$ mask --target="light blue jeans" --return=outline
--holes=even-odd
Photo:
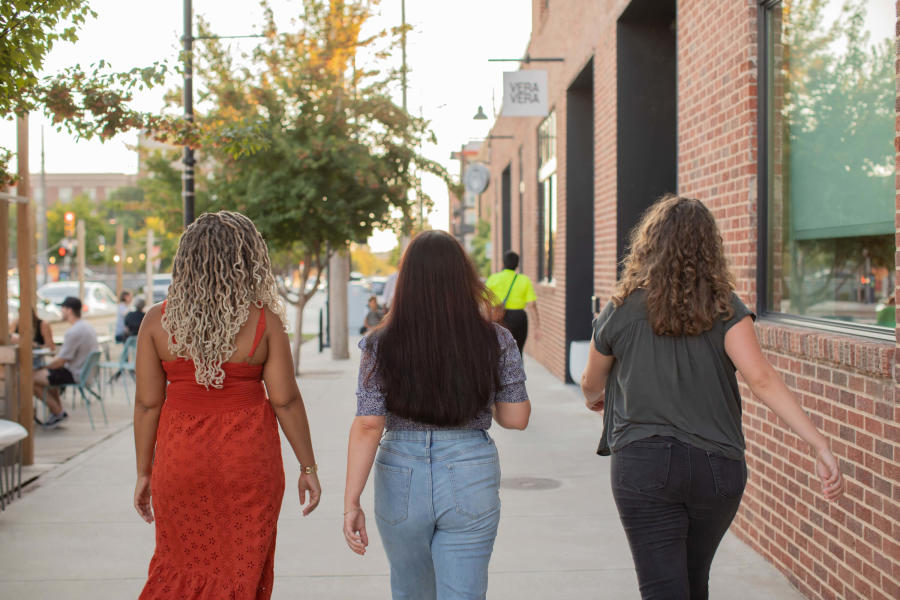
[[[392,600],[481,600],[486,598],[489,563],[500,518],[499,482],[500,474],[498,455],[494,442],[484,430],[457,430],[453,431],[388,431],[382,439],[374,467],[376,521],[391,568]]]

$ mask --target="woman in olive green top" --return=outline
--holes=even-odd
[[[740,398],[735,372],[736,368],[755,394],[816,451],[815,470],[821,481],[825,497],[832,501],[841,496],[843,485],[840,470],[824,436],[817,430],[760,350],[753,326],[754,314],[737,298],[714,217],[700,201],[668,195],[648,210],[633,233],[622,276],[613,297],[594,322],[593,344],[581,383],[588,408],[597,411],[606,409],[604,435],[598,454],[612,454],[611,477],[614,498],[630,545],[643,598],[707,599],[709,570],[716,548],[738,509],[746,481]]]

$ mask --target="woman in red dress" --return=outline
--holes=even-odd
[[[284,490],[284,476],[277,420],[301,465],[298,489],[304,517],[317,507],[321,493],[304,405],[294,375],[283,304],[278,296],[264,240],[250,220],[238,212],[204,213],[184,231],[174,262],[172,280],[167,301],[148,310],[138,334],[136,363],[137,381],[134,422],[138,480],[133,504],[147,523],[156,522],[156,548],[141,599],[259,600],[271,598],[276,527]]]

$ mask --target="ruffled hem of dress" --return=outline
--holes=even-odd
[[[234,581],[233,574],[212,575],[207,573],[193,572],[166,567],[162,567],[151,573],[138,600],[268,600],[271,596],[272,590],[261,585],[251,586]]]

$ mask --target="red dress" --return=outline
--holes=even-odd
[[[261,380],[263,365],[224,363],[225,379],[222,389],[206,388],[196,384],[192,360],[162,361],[169,382],[159,422],[151,484],[152,501],[156,525],[156,549],[150,564],[148,578],[139,600],[269,600],[272,592],[276,526],[284,490],[284,478],[278,425]],[[261,313],[250,357],[254,353],[265,329],[265,316]]]

